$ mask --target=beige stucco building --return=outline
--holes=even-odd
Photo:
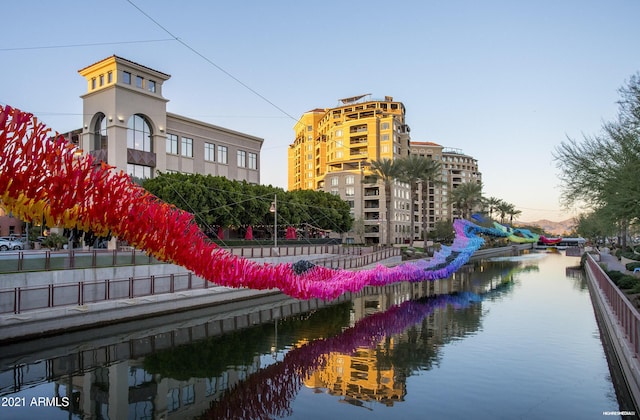
[[[163,95],[164,83],[169,80],[170,75],[114,55],[83,68],[78,73],[87,80],[87,92],[81,96],[83,103],[83,127],[75,132],[79,145],[83,150],[137,178],[152,178],[157,171],[207,174],[260,184],[260,155],[263,139],[179,115],[167,112],[166,107],[168,100]]]
[[[445,147],[433,142],[412,142],[410,144],[410,153],[435,160],[440,162],[442,171],[440,177],[441,185],[433,185],[427,191],[429,207],[419,215],[420,204],[422,200],[421,191],[417,190],[415,210],[417,214],[413,215],[419,223],[416,223],[416,237],[422,236],[424,218],[427,218],[426,222],[427,230],[432,230],[437,222],[443,220],[452,220],[458,216],[455,206],[449,201],[449,195],[458,185],[468,182],[481,182],[482,178],[477,159],[465,154],[459,149]]]

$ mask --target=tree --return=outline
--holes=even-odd
[[[193,214],[196,222],[204,231],[211,231],[215,226],[236,228],[260,225],[268,226],[273,225],[273,215],[269,210],[276,194],[278,198],[278,220],[290,225],[311,222],[318,228],[340,232],[348,231],[353,223],[348,203],[329,193],[308,190],[287,192],[280,188],[250,184],[244,181],[232,181],[224,177],[207,175],[174,173],[170,174],[161,173],[154,178],[144,180],[143,187],[162,200]]]
[[[515,206],[511,205],[510,206],[509,210],[507,213],[510,217],[510,224],[513,225],[514,218],[516,218],[523,212],[520,210],[515,209]]]
[[[489,211],[489,217],[493,219],[493,213],[502,202],[502,200],[498,198],[494,197],[488,197],[484,202],[487,207],[488,205]]]
[[[387,245],[391,246],[391,198],[393,181],[398,178],[400,166],[393,161],[385,157],[384,159],[371,161],[371,170],[372,172],[371,177],[377,181],[379,180],[383,182],[385,193],[386,219],[386,226],[387,234],[386,241]]]
[[[434,230],[427,232],[427,238],[435,241],[448,243],[454,240],[455,234],[453,227],[453,222],[446,220],[441,220],[436,222],[434,226]]]
[[[422,197],[423,231],[427,232],[426,226],[428,221],[426,211],[428,200],[427,192],[430,182],[435,182],[438,178],[440,174],[440,163],[428,158],[413,154],[396,161],[399,166],[398,175],[403,182],[407,182],[410,186],[410,246],[413,247],[415,226],[414,207],[414,194],[420,184],[422,191]]]
[[[450,203],[455,205],[458,210],[460,217],[466,219],[470,216],[474,208],[482,202],[482,183],[478,182],[467,182],[458,185],[451,193],[449,197]]]
[[[570,138],[560,144],[554,151],[554,158],[560,171],[560,178],[563,183],[561,201],[566,208],[578,204],[584,204],[593,211],[606,210],[604,214],[608,214],[611,222],[619,225],[622,245],[626,247],[627,230],[629,225],[640,218],[640,137],[640,74],[635,74],[626,85],[619,90],[620,96],[618,117],[616,121],[603,124],[602,133],[595,136],[583,136],[582,143]]]
[[[506,216],[514,207],[512,204],[502,201],[497,205],[496,210],[500,217],[500,223],[504,223]]]

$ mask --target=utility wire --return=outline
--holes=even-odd
[[[40,46],[20,47],[4,48],[0,48],[0,51],[14,51],[33,50],[52,49],[67,48],[88,47],[110,45],[134,44],[137,43],[152,43],[159,42],[174,41],[174,38],[165,38],[167,39],[142,40],[113,42],[85,43],[81,44],[66,44],[60,45]]]
[[[165,27],[153,18],[138,6],[132,0],[126,0],[141,13],[169,35],[175,40],[210,64],[229,77],[254,94],[296,122],[298,120],[264,96],[256,91],[220,66],[175,35]]]

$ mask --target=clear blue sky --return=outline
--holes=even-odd
[[[636,0],[529,1],[324,1],[199,1],[133,0],[152,20],[126,0],[102,1],[24,1],[2,2],[2,19],[0,102],[31,112],[60,133],[82,126],[82,104],[79,96],[86,92],[86,83],[76,70],[115,54],[171,75],[163,90],[169,111],[264,138],[261,173],[262,183],[287,188],[287,147],[293,141],[295,120],[310,109],[338,106],[338,99],[370,92],[375,99],[389,95],[404,103],[413,141],[430,141],[460,150],[478,159],[484,182],[484,194],[507,200],[523,212],[520,221],[531,221],[543,218],[559,221],[572,215],[560,211],[557,171],[551,152],[564,139],[599,133],[603,122],[616,118],[618,89],[639,70],[640,2]]]

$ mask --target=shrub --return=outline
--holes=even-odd
[[[640,260],[639,262],[635,262],[627,263],[625,266],[626,270],[631,271],[632,271],[636,268],[640,267]]]
[[[42,241],[42,246],[54,250],[58,250],[62,249],[64,244],[68,243],[68,239],[65,237],[55,233],[53,233],[48,236]]]
[[[626,251],[620,253],[620,257],[622,257],[633,260],[639,261],[639,265],[640,263],[640,254],[638,254],[632,251]]]
[[[638,279],[632,276],[627,275],[623,275],[616,284],[617,284],[620,289],[631,289],[638,285]]]

